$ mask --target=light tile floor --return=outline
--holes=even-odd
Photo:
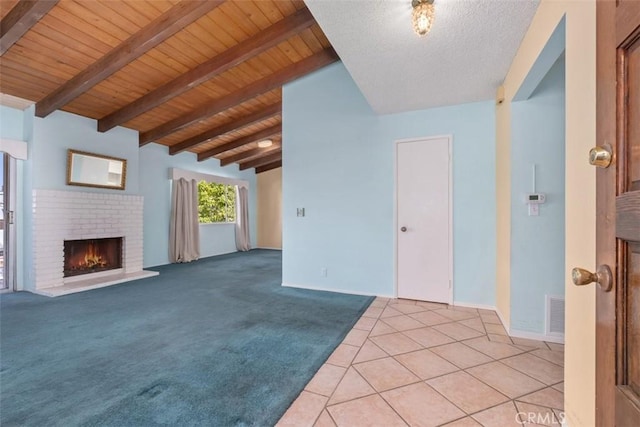
[[[488,310],[464,308],[417,301],[377,298],[363,315],[280,420],[278,426],[350,427],[367,426],[480,426],[559,425],[563,417],[563,375],[564,345],[509,337],[495,312]]]

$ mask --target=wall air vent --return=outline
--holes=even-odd
[[[564,297],[546,295],[546,335],[563,336],[565,332],[565,301]]]

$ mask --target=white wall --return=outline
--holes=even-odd
[[[378,116],[373,113],[343,65],[339,62],[285,86],[283,92],[283,282],[289,285],[382,295],[394,295],[394,140],[448,134],[453,135],[454,297],[455,302],[493,306],[495,302],[495,145],[493,101],[391,115]],[[296,207],[305,207],[306,217],[296,217]],[[321,268],[327,268],[327,277],[320,277]]]

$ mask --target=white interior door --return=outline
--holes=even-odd
[[[451,303],[452,287],[452,266],[450,174],[450,137],[438,137],[426,139],[396,142],[396,163],[397,225],[397,296],[403,298],[446,303]]]

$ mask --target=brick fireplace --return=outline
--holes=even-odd
[[[114,238],[94,239],[64,240],[64,262],[63,277],[69,277],[79,276],[113,270],[122,268],[122,249],[123,237],[112,237]]]
[[[57,296],[91,289],[151,276],[159,273],[143,270],[143,197],[135,195],[52,190],[33,190],[33,242],[34,246],[33,275],[36,293],[51,296]],[[104,253],[97,249],[98,243],[109,241],[110,247],[103,249]],[[79,247],[71,248],[71,242],[85,241]],[[73,265],[65,265],[65,261],[69,262]]]

